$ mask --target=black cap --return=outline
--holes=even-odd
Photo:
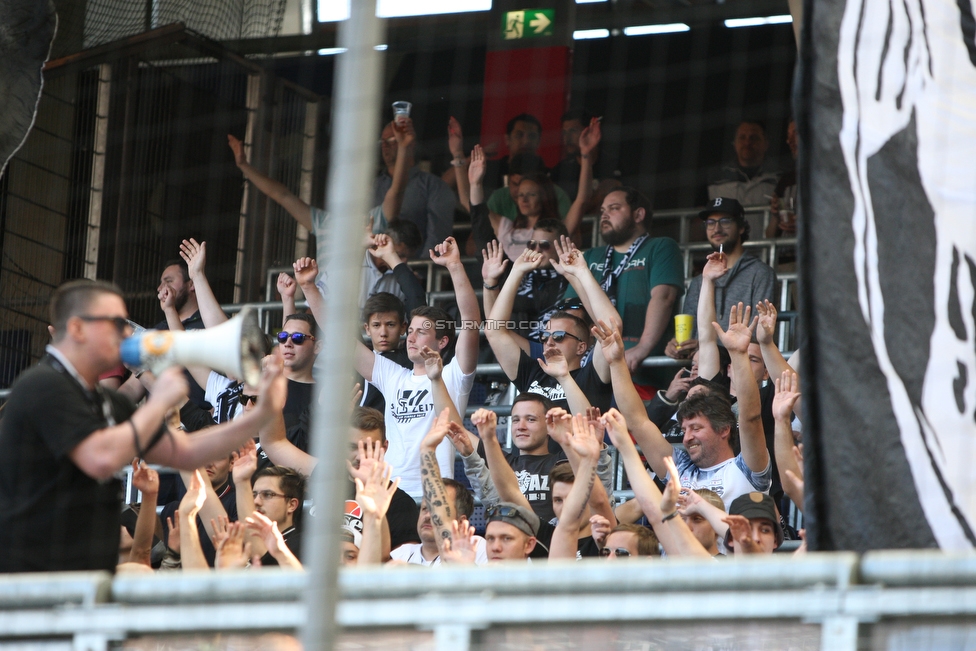
[[[772,522],[775,528],[776,546],[780,546],[784,539],[784,534],[773,498],[766,494],[754,491],[738,496],[729,506],[728,515],[740,515],[748,519],[766,519]],[[731,537],[731,529],[726,536],[727,544]]]
[[[699,219],[706,220],[711,215],[715,213],[722,213],[727,214],[739,220],[744,220],[744,210],[742,206],[736,199],[721,197],[717,197],[703,210],[699,212]]]

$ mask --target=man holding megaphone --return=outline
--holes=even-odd
[[[6,452],[0,459],[0,549],[0,572],[115,569],[121,524],[122,483],[115,475],[134,458],[190,471],[231,453],[271,422],[284,406],[287,391],[280,356],[272,357],[260,377],[258,404],[241,417],[190,436],[166,426],[166,414],[186,402],[187,383],[178,365],[159,372],[152,394],[138,410],[126,397],[98,386],[98,376],[120,363],[120,344],[131,332],[121,291],[113,284],[95,281],[72,281],[56,289],[49,308],[55,337],[46,357],[36,366],[23,373],[15,383],[0,424],[0,444]]]

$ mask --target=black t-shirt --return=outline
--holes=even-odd
[[[537,537],[537,543],[535,549],[530,554],[530,558],[548,558],[553,536],[555,530],[555,526],[548,522],[542,522]],[[600,551],[591,535],[578,539],[577,544],[577,560],[584,558],[600,557]]]
[[[556,518],[552,508],[551,491],[548,475],[555,465],[567,459],[563,451],[544,455],[526,455],[520,454],[519,450],[515,449],[511,452],[506,454],[506,458],[516,475],[522,493],[528,501],[533,510],[545,524]]]
[[[569,411],[569,406],[562,387],[555,379],[545,373],[540,366],[538,361],[531,358],[522,351],[520,356],[517,374],[513,381],[519,392],[529,392],[543,395],[553,402],[557,407],[561,407]],[[592,406],[600,408],[604,412],[610,408],[613,396],[611,384],[602,382],[592,362],[570,373]]]
[[[315,383],[306,383],[288,379],[288,392],[285,406],[283,412],[286,430],[298,425],[301,416],[311,403],[315,386]]]
[[[4,497],[0,507],[0,572],[91,570],[114,570],[117,563],[121,522],[122,484],[116,477],[102,483],[88,476],[72,462],[68,454],[93,432],[108,427],[106,409],[118,424],[128,419],[136,409],[130,400],[110,390],[101,389],[96,393],[86,391],[54,358],[47,356],[41,363],[22,374],[15,383],[0,422],[0,445],[5,452],[0,457],[0,488]]]
[[[302,532],[300,526],[293,526],[281,532],[285,543],[289,549],[300,562],[301,559],[301,548]],[[267,552],[261,559],[262,566],[275,566],[279,565],[276,559],[274,559],[270,552]]]
[[[390,532],[391,550],[407,543],[421,543],[417,530],[419,515],[419,508],[413,498],[401,489],[397,488],[392,498],[386,517]],[[351,481],[347,493],[347,500],[355,500],[355,485]],[[361,533],[361,519],[356,527]]]

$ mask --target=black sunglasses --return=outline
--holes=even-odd
[[[566,299],[556,304],[553,309],[556,311],[563,311],[573,309],[583,309],[584,307],[580,298],[573,298],[571,299]]]
[[[567,331],[559,330],[560,331],[546,332],[541,333],[539,337],[542,343],[546,343],[551,336],[554,342],[555,343],[560,343],[568,336],[582,343],[583,343],[583,340]]]
[[[527,241],[526,247],[530,250],[535,251],[547,251],[551,249],[553,245],[550,241],[546,240],[533,240],[535,239]]]
[[[240,396],[240,404],[245,407],[248,403],[252,403],[256,406],[258,402],[258,395],[248,395],[242,393]]]
[[[131,327],[129,320],[123,317],[95,316],[83,315],[79,315],[78,318],[86,322],[100,322],[100,321],[112,323],[120,334],[125,334],[127,328]]]
[[[601,556],[605,557],[609,557],[612,551],[616,557],[630,557],[631,555],[630,551],[624,548],[604,548],[600,550]]]
[[[295,345],[303,345],[306,339],[315,340],[314,336],[298,332],[292,333],[286,331],[282,331],[277,334],[277,341],[282,344],[286,342],[290,338]]]

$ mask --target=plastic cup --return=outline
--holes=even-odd
[[[395,122],[400,123],[409,118],[412,106],[411,102],[405,101],[395,101],[392,105]]]
[[[692,315],[682,314],[674,316],[675,324],[675,341],[679,344],[691,339],[692,330],[694,318]]]

